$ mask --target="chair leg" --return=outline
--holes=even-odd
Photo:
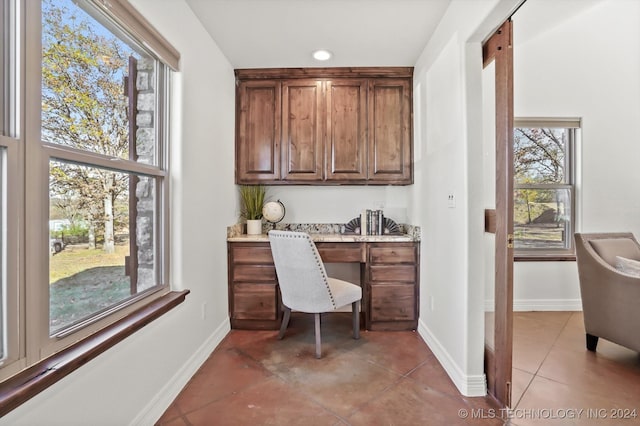
[[[360,302],[359,300],[357,301],[352,303],[352,307],[353,327],[353,338],[357,340],[358,339],[360,338],[360,326],[359,322],[360,316]]]
[[[320,319],[320,313],[316,313],[314,314],[315,324],[315,331],[316,353],[316,358],[321,358],[321,340]]]
[[[284,307],[284,316],[278,336],[278,340],[281,340],[284,336],[284,334],[288,326],[289,321],[290,319],[291,309],[285,306]]]
[[[589,351],[595,352],[596,350],[597,345],[599,337],[598,336],[594,336],[588,333],[586,333],[586,346]]]

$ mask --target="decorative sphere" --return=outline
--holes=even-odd
[[[283,203],[279,200],[275,201],[271,201],[264,204],[262,212],[264,218],[271,223],[275,223],[279,222],[284,218],[285,214],[285,208]]]

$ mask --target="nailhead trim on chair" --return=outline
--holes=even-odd
[[[324,268],[322,260],[318,257],[317,253],[317,249],[314,243],[311,239],[308,234],[300,235],[294,235],[288,234],[283,237],[290,238],[305,238],[310,245],[315,259],[317,264],[322,272],[322,277],[331,300],[332,306],[336,309],[337,307],[326,276],[324,272]]]

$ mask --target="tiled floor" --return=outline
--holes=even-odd
[[[600,338],[596,353],[586,351],[582,312],[523,312],[514,314],[513,401],[514,409],[511,414],[513,423],[522,426],[534,424],[581,425],[640,425],[640,354]]]
[[[489,418],[493,407],[486,398],[468,398],[461,396],[449,378],[418,334],[414,332],[362,332],[360,341],[351,339],[349,314],[333,314],[323,317],[323,359],[314,358],[313,316],[294,314],[284,340],[277,341],[275,331],[232,331],[194,376],[159,421],[159,425],[449,425],[463,424],[501,425],[504,421]],[[614,408],[640,410],[640,357],[636,353],[601,339],[596,354],[585,351],[581,313],[567,312],[516,313],[514,325],[514,409],[509,414],[511,424],[521,426],[532,424],[640,424],[640,417],[616,423],[610,419]],[[460,410],[484,414],[483,419],[461,418]]]

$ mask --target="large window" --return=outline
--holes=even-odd
[[[42,0],[42,97],[41,134],[43,146],[49,159],[49,213],[51,257],[49,261],[49,322],[51,335],[86,322],[152,288],[161,286],[166,281],[158,258],[161,248],[158,244],[162,240],[158,225],[163,219],[157,207],[163,200],[159,193],[165,184],[162,134],[157,126],[162,124],[162,106],[159,102],[164,84],[165,72],[161,64],[122,31],[94,12],[95,18],[71,0]]]
[[[514,126],[514,237],[516,254],[527,256],[567,255],[573,252],[572,236],[575,223],[574,207],[575,203],[574,161],[575,145],[579,127],[579,120],[526,119],[515,119]]]
[[[168,279],[168,99],[171,71],[176,69],[180,55],[124,0],[0,0],[0,20],[3,36],[0,40],[0,293],[0,382],[51,355],[59,356],[62,350],[90,336],[95,340],[100,331],[132,316],[169,292]]]

